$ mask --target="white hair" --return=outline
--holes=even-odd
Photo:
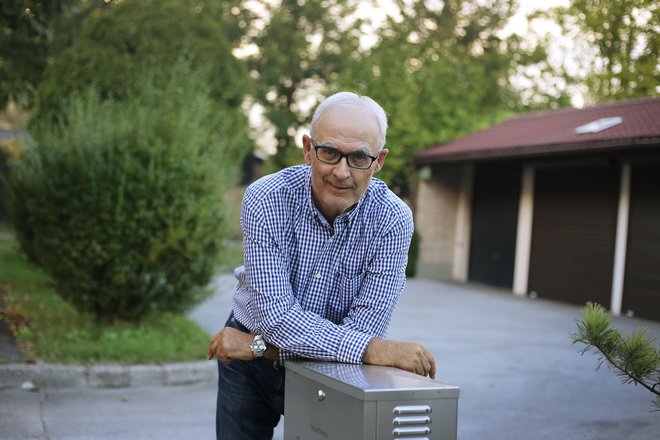
[[[338,92],[325,99],[317,107],[312,118],[310,134],[313,139],[317,130],[319,121],[324,111],[336,105],[356,105],[362,107],[373,115],[376,119],[379,130],[378,143],[378,147],[379,151],[383,149],[386,141],[387,121],[387,114],[381,106],[371,98],[367,96],[361,96],[351,92]]]

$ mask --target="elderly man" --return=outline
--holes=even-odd
[[[305,164],[288,168],[258,180],[246,190],[240,219],[244,234],[244,269],[237,272],[239,283],[234,297],[233,310],[224,329],[210,339],[208,358],[218,358],[219,374],[216,427],[217,439],[270,439],[283,411],[285,359],[304,358],[357,364],[364,363],[396,367],[422,375],[435,376],[435,359],[420,343],[385,340],[394,307],[404,287],[408,250],[413,230],[412,216],[409,208],[373,175],[383,167],[388,151],[384,148],[387,124],[385,111],[371,98],[341,91],[319,104],[313,116],[310,135],[302,138]]]

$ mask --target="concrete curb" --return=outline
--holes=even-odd
[[[23,388],[27,389],[42,388],[122,388],[129,387],[185,385],[201,383],[207,383],[212,384],[217,382],[217,365],[216,360],[185,363],[176,363],[160,365],[136,365],[132,366],[112,365],[93,365],[87,366],[40,364],[14,364],[0,365],[0,388]]]

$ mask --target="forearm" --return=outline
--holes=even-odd
[[[370,339],[361,357],[362,362],[369,364],[389,366],[398,368],[425,376],[435,377],[435,360],[429,351],[421,344],[414,342],[391,341],[379,338],[372,338],[362,335]],[[221,361],[227,363],[237,360],[254,360],[255,356],[251,349],[250,344],[254,338],[254,334],[226,326],[222,331],[213,336],[209,344],[208,359],[215,357]],[[264,354],[264,358],[275,361],[279,359],[279,350],[277,346],[269,343]]]
[[[303,310],[298,304],[294,304],[285,314],[279,317],[274,316],[264,319],[265,314],[257,315],[255,329],[264,336],[267,343],[274,345],[288,354],[311,359],[358,364],[361,363],[361,357],[371,337],[364,332],[354,329],[349,326],[335,323],[312,312]]]

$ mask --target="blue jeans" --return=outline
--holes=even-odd
[[[274,428],[278,425],[280,417],[284,412],[284,367],[264,358],[259,358],[252,361],[233,361],[227,365],[218,361],[219,376],[216,415],[216,434],[217,440],[272,440]],[[249,331],[234,318],[232,313],[225,325],[244,331]]]

